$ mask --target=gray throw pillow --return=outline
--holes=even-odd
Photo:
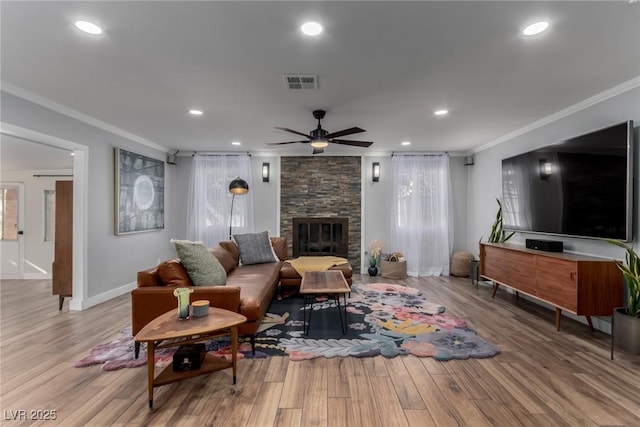
[[[257,264],[277,261],[271,246],[269,236],[267,231],[263,231],[265,232],[235,235],[233,237],[238,247],[240,254],[240,262],[244,265]]]
[[[174,244],[179,258],[195,287],[196,286],[216,286],[225,285],[227,277],[226,272],[218,260],[207,249],[201,242],[194,242],[182,240],[171,240]]]

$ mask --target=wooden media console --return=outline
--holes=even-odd
[[[543,252],[512,244],[480,243],[480,273],[482,277],[494,282],[493,297],[501,284],[516,290],[516,295],[520,292],[555,306],[555,326],[559,331],[562,309],[577,315],[585,315],[591,331],[593,331],[591,316],[612,316],[615,308],[623,305],[623,283],[622,274],[613,260],[574,254],[564,253]]]

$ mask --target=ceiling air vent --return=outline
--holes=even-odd
[[[318,89],[317,80],[317,75],[285,75],[285,82],[288,89],[293,90],[314,90]]]

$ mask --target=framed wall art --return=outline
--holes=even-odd
[[[131,233],[164,230],[164,161],[151,158],[116,147],[115,152],[115,234],[119,235]]]

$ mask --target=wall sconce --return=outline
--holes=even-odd
[[[372,165],[372,181],[375,182],[379,182],[380,174],[380,163],[378,162],[373,162]]]
[[[540,159],[539,161],[540,173],[540,177],[543,181],[544,180],[548,179],[552,174],[552,166],[551,162],[550,162],[545,159]]]
[[[269,182],[269,174],[270,164],[267,162],[266,162],[262,164],[262,178],[263,182]]]

